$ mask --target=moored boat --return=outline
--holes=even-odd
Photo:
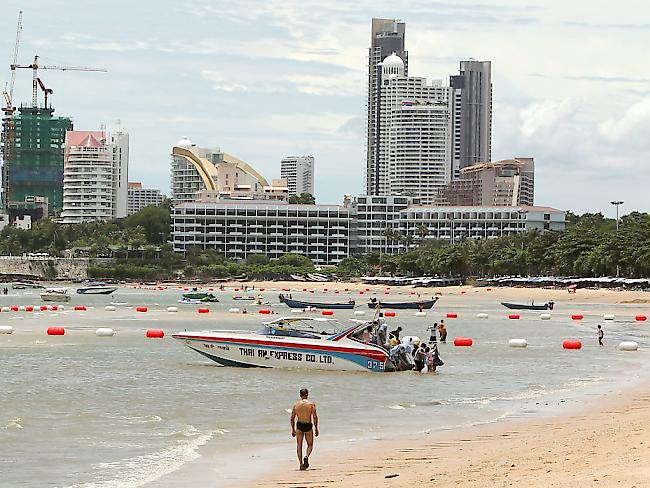
[[[438,297],[433,298],[435,299],[429,300],[420,301],[412,302],[386,302],[379,300],[375,298],[371,298],[368,304],[369,309],[375,309],[378,305],[383,309],[430,309],[434,306],[438,299]]]
[[[76,291],[77,294],[94,295],[110,295],[118,289],[117,287],[102,285],[90,285],[90,286],[79,288]]]
[[[67,293],[67,289],[63,288],[47,288],[44,292],[40,294],[41,300],[48,302],[67,302],[70,300],[70,296]]]
[[[171,334],[173,338],[182,341],[191,349],[216,362],[225,366],[274,368],[295,368],[340,371],[359,371],[382,372],[393,369],[386,350],[376,345],[363,342],[352,337],[370,323],[355,320],[352,326],[343,327],[334,319],[301,317],[286,317],[265,323],[258,332],[227,330],[220,331],[182,332]]]
[[[42,285],[36,283],[30,282],[16,282],[12,284],[12,289],[28,289],[26,288],[35,289],[42,289],[46,288]]]
[[[237,295],[233,295],[232,298],[233,300],[238,301],[251,301],[256,300],[256,297],[254,296],[247,296]]]
[[[322,302],[311,302],[299,300],[295,300],[287,297],[281,294],[279,297],[280,302],[285,304],[291,308],[307,308],[311,307],[319,309],[353,309],[355,305],[354,299],[347,302],[324,303]]]
[[[195,300],[203,302],[217,302],[219,301],[215,295],[211,293],[207,292],[194,292],[190,293],[186,293],[182,295],[183,298],[191,300]]]
[[[501,302],[501,306],[502,305],[509,309],[520,310],[539,310],[537,311],[546,310],[553,310],[554,303],[552,300],[542,305],[535,305],[534,302],[530,304],[520,304],[505,302]]]

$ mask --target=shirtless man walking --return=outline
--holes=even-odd
[[[318,419],[316,408],[316,404],[308,400],[308,390],[304,388],[300,390],[300,400],[293,405],[291,416],[291,435],[296,438],[297,444],[297,454],[300,465],[300,470],[306,470],[309,466],[308,459],[313,449],[314,435],[319,436]],[[303,437],[307,442],[307,449],[306,456],[303,458],[302,454],[303,450]]]

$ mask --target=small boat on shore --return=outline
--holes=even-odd
[[[236,301],[252,301],[256,300],[256,297],[254,296],[247,296],[235,295],[231,297],[233,298],[232,299]]]
[[[351,326],[343,326],[334,319],[303,317],[286,317],[264,323],[262,328],[256,332],[241,330],[230,330],[175,333],[172,337],[185,343],[189,348],[210,359],[225,366],[273,368],[293,368],[338,371],[357,371],[380,372],[388,371],[393,369],[386,350],[376,345],[363,342],[352,337],[370,323],[356,320]]]
[[[16,282],[12,284],[12,289],[43,289],[46,288],[42,285],[36,283],[30,282]]]
[[[539,311],[546,310],[553,310],[554,303],[552,300],[542,305],[535,305],[533,301],[531,304],[520,304],[505,302],[501,302],[501,306],[502,305],[509,309],[518,310],[535,310]]]
[[[66,303],[70,301],[70,297],[67,293],[67,289],[63,288],[47,288],[44,292],[40,294],[41,300],[48,302],[53,302]]]
[[[92,295],[109,295],[115,292],[119,288],[111,286],[108,286],[104,284],[92,284],[86,287],[78,288],[76,291],[77,294]]]
[[[207,292],[193,292],[191,293],[186,293],[181,296],[185,299],[192,300],[203,302],[217,302],[219,301],[215,295],[211,293]]]
[[[381,309],[413,309],[417,310],[421,309],[426,310],[430,309],[434,306],[438,299],[438,297],[433,298],[435,299],[422,301],[412,302],[386,302],[378,300],[375,298],[371,298],[367,306],[371,309],[375,309],[379,305]]]
[[[354,299],[347,302],[330,303],[316,302],[311,302],[298,300],[294,300],[290,298],[286,297],[282,294],[280,294],[279,297],[280,302],[286,305],[291,308],[300,308],[304,309],[312,307],[318,309],[353,309],[355,305]]]

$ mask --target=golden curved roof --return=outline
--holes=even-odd
[[[217,187],[216,179],[218,174],[217,167],[211,163],[208,159],[199,157],[190,149],[184,147],[174,146],[172,149],[172,155],[182,157],[192,164],[196,169],[203,181],[207,190],[216,191]],[[269,186],[268,181],[247,163],[227,153],[223,153],[223,162],[234,164],[241,170],[257,179],[262,186]]]

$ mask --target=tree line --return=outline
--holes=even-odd
[[[480,277],[506,275],[614,276],[618,266],[623,277],[650,277],[650,214],[634,212],[622,218],[617,233],[615,220],[606,218],[601,214],[567,215],[567,228],[563,231],[532,232],[493,239],[464,239],[454,243],[430,239],[426,228],[418,229],[416,237],[404,237],[390,228],[385,233],[387,244],[396,244],[401,251],[397,254],[375,253],[345,258],[337,267],[318,269],[319,273],[345,278],[370,275],[445,276]],[[125,218],[113,221],[63,225],[47,218],[37,221],[29,231],[7,226],[0,233],[0,255],[46,252],[53,256],[63,256],[66,250],[75,250],[76,254],[91,257],[114,257],[112,264],[94,264],[89,271],[93,277],[128,279],[172,279],[181,278],[222,279],[287,279],[292,274],[306,274],[315,272],[315,267],[307,257],[291,254],[272,261],[265,255],[251,255],[243,261],[229,260],[215,251],[190,248],[185,256],[173,252],[169,243],[171,232],[170,201],[157,206],[151,206]]]

